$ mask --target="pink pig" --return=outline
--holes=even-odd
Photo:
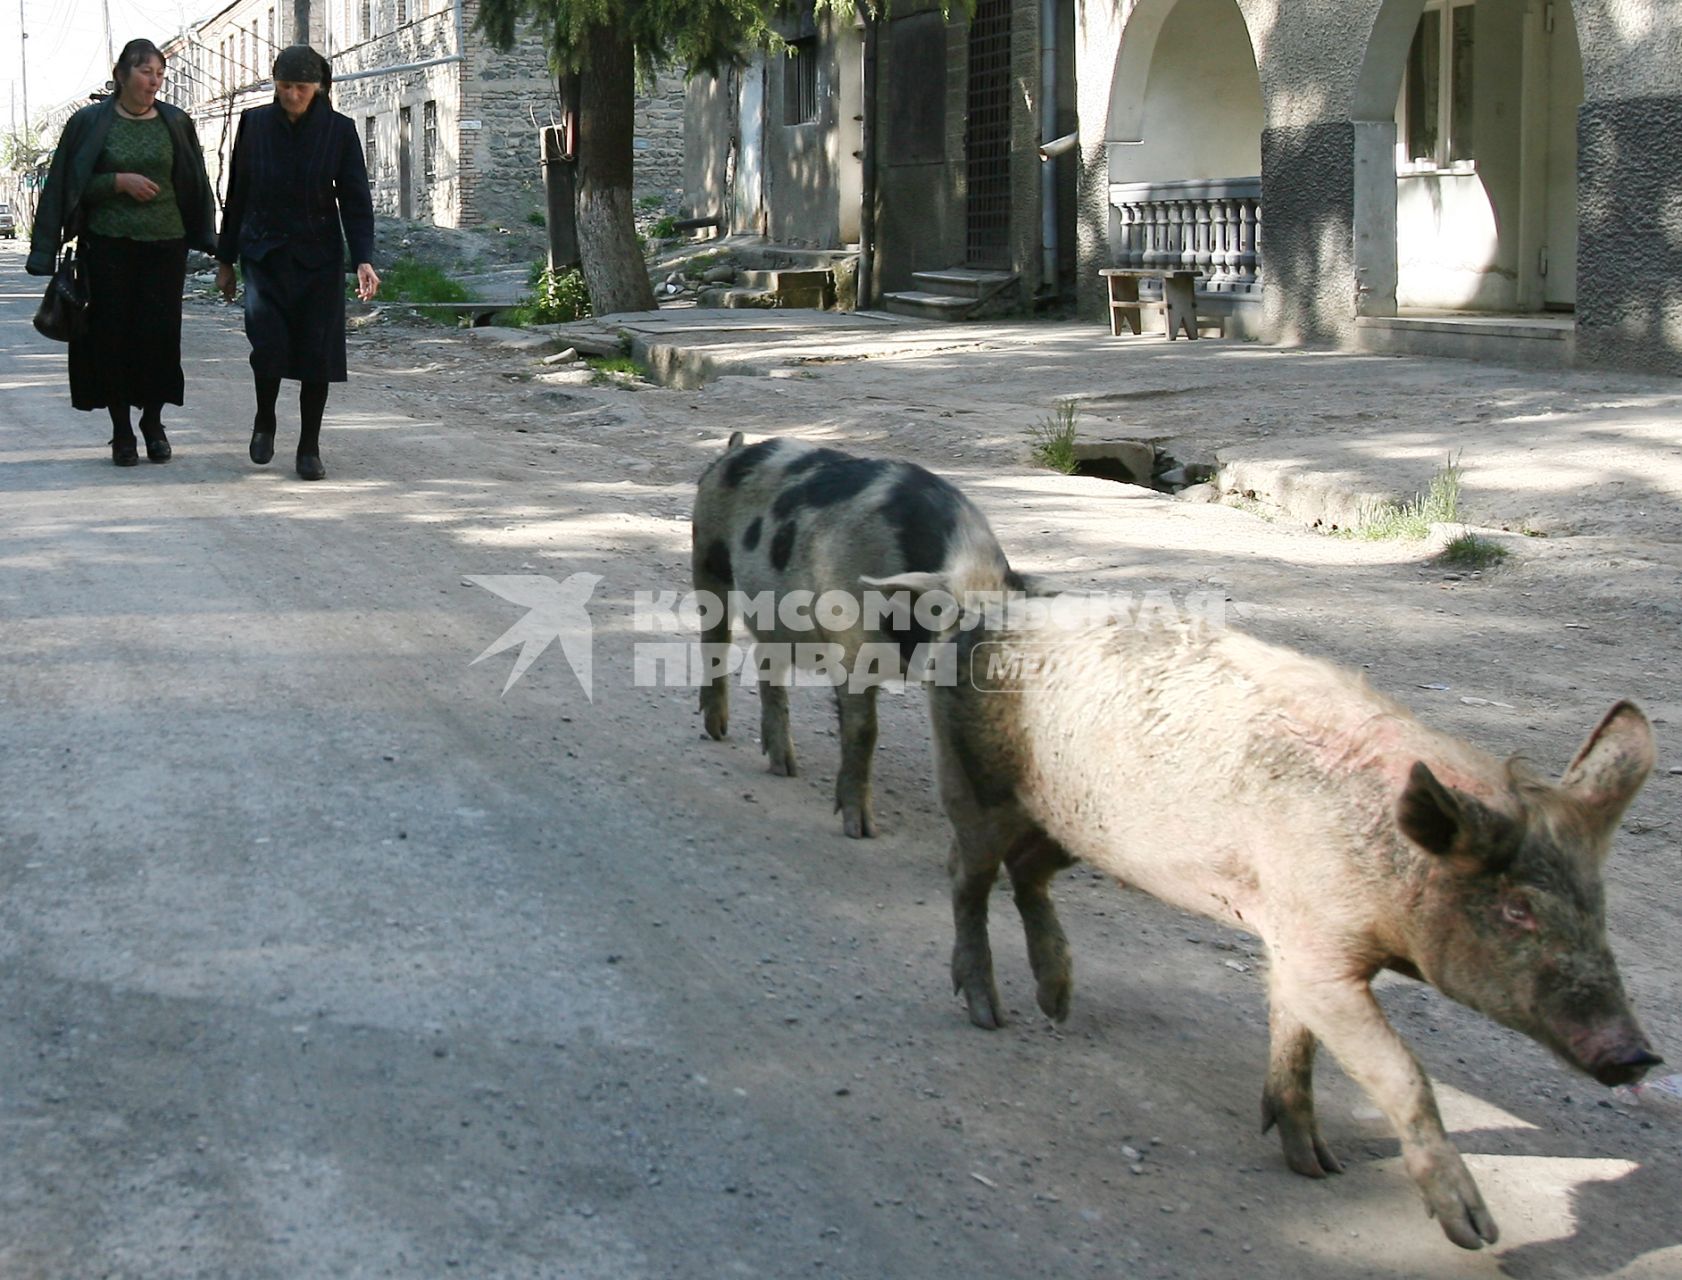
[[[1647,718],[1629,701],[1612,707],[1556,783],[1424,725],[1353,672],[1234,632],[1174,625],[1138,627],[1111,621],[1068,631],[1028,631],[1008,618],[949,636],[970,679],[930,691],[941,796],[955,833],[949,862],[956,929],[952,974],[975,1024],[992,1029],[1002,1022],[987,934],[987,899],[1001,862],[1010,873],[1043,1012],[1059,1021],[1069,1013],[1072,961],[1047,888],[1056,871],[1081,858],[1159,899],[1259,934],[1270,960],[1270,1061],[1262,1099],[1263,1129],[1278,1125],[1289,1167],[1312,1178],[1341,1171],[1318,1131],[1312,1097],[1312,1057],[1322,1041],[1381,1109],[1401,1139],[1404,1164],[1451,1241],[1470,1250],[1497,1239],[1497,1227],[1442,1124],[1427,1074],[1385,1017],[1369,986],[1383,968],[1409,975],[1537,1041],[1606,1086],[1634,1081],[1658,1061],[1629,1009],[1605,930],[1602,867],[1621,816],[1651,771],[1655,749]],[[920,591],[945,587],[936,575],[909,574],[877,584]]]

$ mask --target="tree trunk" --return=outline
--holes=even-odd
[[[633,183],[635,72],[633,45],[622,28],[598,24],[585,33],[582,63],[578,156],[577,231],[584,278],[595,314],[651,310],[656,306],[634,221]]]

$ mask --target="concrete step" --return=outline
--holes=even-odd
[[[1509,316],[1462,313],[1445,315],[1409,315],[1357,318],[1357,349],[1385,355],[1418,355],[1472,359],[1533,368],[1567,368],[1574,359],[1575,333],[1573,320],[1560,315]]]
[[[950,294],[919,291],[884,292],[881,299],[882,308],[891,313],[947,322],[965,320],[977,305],[977,299]]]
[[[738,283],[743,287],[775,290],[824,288],[832,282],[831,272],[826,269],[752,269],[737,272]]]
[[[1016,278],[1013,273],[957,267],[938,271],[916,272],[913,276],[915,283],[926,292],[952,294],[979,300],[1008,287]]]

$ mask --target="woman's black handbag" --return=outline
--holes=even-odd
[[[88,287],[75,248],[71,246],[65,249],[57,270],[48,285],[33,320],[35,329],[49,339],[65,342],[81,339],[87,330]]]

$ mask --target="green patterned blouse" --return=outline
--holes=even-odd
[[[185,231],[172,183],[173,149],[168,129],[160,115],[140,122],[118,117],[114,119],[95,173],[88,184],[85,198],[90,206],[86,226],[95,234],[144,241],[183,239]],[[142,203],[116,189],[116,174],[124,172],[140,173],[158,184],[159,190],[152,200]]]

